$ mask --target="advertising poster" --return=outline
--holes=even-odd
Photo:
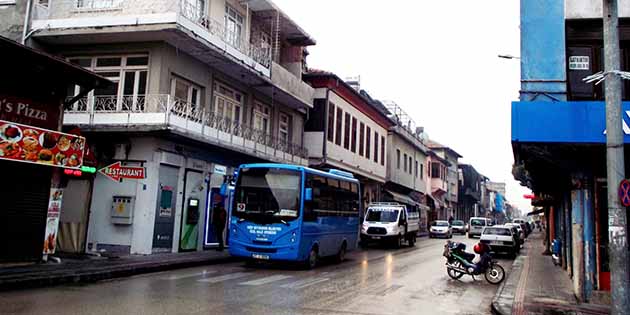
[[[49,165],[66,168],[80,169],[83,163],[83,157],[85,145],[85,138],[78,136],[11,122],[0,119],[0,159],[11,160],[13,161]]]
[[[63,197],[63,189],[57,188],[52,188],[51,190],[47,214],[46,224],[45,241],[44,239],[43,254],[45,255],[54,254],[56,247],[56,241],[58,232],[59,220],[62,199]]]

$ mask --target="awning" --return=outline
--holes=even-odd
[[[538,215],[536,214],[544,213],[545,211],[544,207],[543,209],[536,210],[531,212],[527,214],[527,216]]]
[[[385,192],[391,196],[393,200],[404,204],[409,205],[416,206],[421,204],[417,202],[408,196],[398,193],[389,190],[385,190]]]

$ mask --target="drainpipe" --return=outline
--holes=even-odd
[[[26,41],[30,22],[31,18],[31,14],[32,2],[34,0],[27,0],[26,3],[26,11],[24,20],[24,24],[22,38],[21,42],[24,46]]]
[[[329,121],[328,117],[329,117],[330,106],[329,96],[330,90],[328,87],[326,90],[325,115],[324,118],[324,128],[323,149],[323,155],[321,161],[322,165],[326,162],[327,150],[328,125]]]

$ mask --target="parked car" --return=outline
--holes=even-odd
[[[458,233],[464,235],[466,234],[466,227],[464,221],[460,220],[454,220],[451,224],[452,232],[454,233]]]
[[[520,224],[522,229],[525,233],[525,237],[527,237],[528,236],[530,232],[527,227],[526,221],[523,219],[516,218],[518,219],[512,219],[512,223],[516,223]]]
[[[520,249],[520,245],[515,241],[517,237],[514,233],[512,228],[508,226],[502,226],[498,225],[496,226],[488,226],[484,228],[480,237],[480,242],[486,244],[490,247],[491,251],[495,253],[507,253],[515,258]]]
[[[516,228],[518,235],[517,233],[518,239],[520,244],[524,244],[525,240],[525,231],[523,231],[522,227],[520,224],[516,223],[506,223],[505,226],[508,226]]]
[[[475,236],[479,236],[482,234],[483,228],[489,225],[490,225],[490,221],[487,219],[483,217],[471,217],[469,221],[469,225],[468,236],[469,238],[473,238]]]
[[[416,236],[419,230],[420,219],[418,210],[409,209],[404,205],[396,203],[384,203],[373,203],[368,206],[364,221],[361,226],[360,245],[365,247],[370,241],[385,242],[389,242],[393,243],[395,247],[400,247],[406,240],[410,246],[414,246],[416,241]]]
[[[453,233],[450,225],[448,221],[442,220],[432,221],[429,231],[429,237],[432,238],[437,237],[441,237],[452,238]]]

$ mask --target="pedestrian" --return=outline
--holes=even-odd
[[[224,251],[224,243],[223,232],[225,228],[227,213],[225,209],[221,204],[217,203],[213,209],[212,218],[212,222],[217,240],[219,244],[217,251]]]
[[[449,224],[450,226],[454,220],[453,216],[451,215],[448,220]]]

